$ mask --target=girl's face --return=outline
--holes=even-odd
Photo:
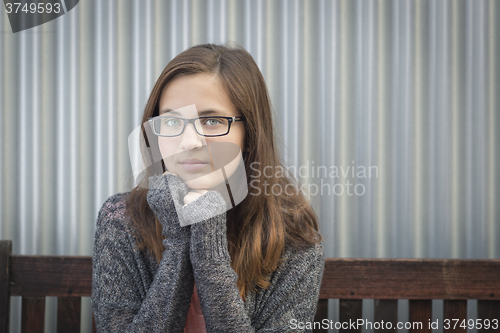
[[[225,181],[221,172],[214,173],[221,165],[230,166],[225,170],[227,178],[236,169],[239,163],[236,157],[241,157],[240,151],[244,150],[245,127],[242,121],[230,123],[230,130],[227,135],[215,137],[205,137],[197,133],[194,127],[194,123],[187,123],[182,134],[174,137],[158,137],[159,148],[167,170],[177,174],[190,188],[209,189]],[[218,124],[217,117],[238,117],[243,115],[230,100],[217,75],[203,74],[182,75],[175,78],[166,85],[161,94],[159,102],[159,109],[160,117],[175,117],[190,119],[206,116],[210,116],[215,118],[201,120],[207,130]],[[168,120],[168,125],[178,126],[180,122],[175,119]]]

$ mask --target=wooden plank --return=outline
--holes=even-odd
[[[95,321],[95,318],[93,314],[92,315],[92,333],[97,333]]]
[[[78,333],[80,332],[81,314],[81,297],[57,297],[57,332],[60,333],[73,332]]]
[[[500,260],[461,260],[413,259],[326,259],[320,298],[366,299],[483,299],[500,300]],[[91,296],[91,287],[92,257],[32,256],[11,256],[11,296]],[[425,271],[425,280],[421,277]]]
[[[11,283],[10,288],[11,296],[27,296],[31,297],[52,296],[74,296],[78,297],[87,296],[91,296],[92,270],[92,257],[88,256],[11,256]]]
[[[45,302],[45,297],[22,297],[22,310],[21,333],[44,333]]]
[[[483,332],[500,332],[500,301],[486,300],[479,300],[478,303],[477,313],[478,312],[477,318],[482,319],[481,322],[483,326],[482,328],[477,330],[478,333]],[[488,323],[489,329],[486,328],[486,323]]]
[[[467,300],[444,300],[444,305],[443,310],[444,316],[443,329],[445,333],[450,332],[456,333],[461,332],[467,332],[467,330],[460,326],[464,319],[467,323]],[[448,326],[445,326],[446,320],[449,320]],[[449,329],[445,328],[449,326]]]
[[[363,327],[359,326],[354,327],[352,324],[353,322],[356,323],[358,319],[362,319],[362,300],[358,300],[340,299],[339,302],[339,322],[342,328],[338,331],[344,332],[361,333]]]
[[[379,323],[379,325],[383,325],[383,329],[382,327],[378,329],[374,328],[374,333],[381,332],[397,332],[398,312],[398,305],[397,300],[374,300],[374,319],[375,323]],[[390,323],[390,325],[387,324]]]
[[[409,305],[409,321],[412,326],[409,331],[410,333],[417,332],[421,333],[423,332],[432,333],[432,330],[429,326],[429,324],[432,319],[432,300],[410,300]]]
[[[325,319],[328,319],[328,299],[319,299],[316,314],[314,320],[315,324],[317,322],[323,323],[321,322]],[[328,329],[316,328],[312,331],[315,333],[326,332],[328,332]]]
[[[325,259],[325,267],[320,294],[320,298],[365,299],[489,299],[500,300],[500,260],[471,260],[453,259],[449,260],[433,259]]]
[[[7,333],[9,330],[10,305],[9,284],[10,275],[9,264],[9,259],[12,252],[12,241],[8,240],[1,240],[0,243],[0,333]]]

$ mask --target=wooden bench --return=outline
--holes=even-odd
[[[374,320],[371,324],[391,322],[393,332],[397,332],[396,327],[398,321],[397,306],[398,299],[409,299],[409,321],[402,324],[422,322],[422,328],[411,328],[409,332],[431,332],[427,325],[432,316],[432,299],[444,299],[444,319],[467,320],[467,299],[478,299],[477,317],[484,323],[489,319],[491,328],[494,319],[500,320],[500,260],[428,260],[406,259],[327,259],[324,272],[315,322],[319,322],[314,332],[327,332],[319,327],[323,320],[328,320],[328,299],[339,299],[339,321],[327,324],[332,327],[344,325],[343,332],[362,332],[362,327],[347,326],[343,323],[355,322],[362,317],[362,299],[374,299]],[[58,256],[37,256],[11,255],[12,241],[0,241],[0,333],[8,332],[10,296],[22,296],[22,332],[43,332],[44,320],[45,296],[57,296],[57,332],[80,332],[81,297],[91,296],[92,264],[92,257]],[[465,332],[458,324],[455,330],[444,330],[444,332]],[[483,328],[477,332],[500,332],[500,328],[487,330]],[[450,321],[452,327],[456,322]],[[375,329],[375,333],[383,331]]]
[[[433,332],[427,325],[432,318],[432,299],[443,299],[443,321],[449,319],[450,329],[443,332],[467,332],[460,325],[467,317],[467,300],[477,300],[477,319],[490,320],[490,330],[478,329],[477,332],[500,332],[500,260],[392,259],[327,259],[320,292],[320,299],[315,321],[320,321],[328,317],[328,299],[339,299],[339,319],[337,324],[355,321],[362,318],[362,299],[374,299],[374,319],[373,323],[390,322],[393,329],[384,331],[397,332],[396,327],[398,322],[397,299],[409,299],[409,321],[402,324],[424,323],[421,328],[413,327],[408,332]],[[491,323],[493,319],[498,320],[499,329],[492,329]],[[351,332],[363,332],[360,328],[344,330]],[[439,326],[443,327],[442,321]]]

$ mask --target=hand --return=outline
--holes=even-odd
[[[206,221],[216,217],[226,212],[227,210],[227,206],[226,202],[220,193],[214,190],[206,191],[208,190],[191,190],[184,198],[185,205],[178,210],[180,222],[181,226],[197,224],[200,222]]]
[[[159,220],[163,229],[163,235],[175,238],[189,239],[190,235],[190,231],[189,228],[181,227],[179,223],[178,212],[181,208],[181,198],[184,198],[188,192],[188,188],[180,178],[175,173],[167,172],[160,176],[156,175],[156,176],[149,177],[149,190],[147,196],[147,201],[154,214]]]
[[[188,205],[192,202],[198,199],[198,198],[209,191],[202,189],[192,189],[184,198],[184,206]]]

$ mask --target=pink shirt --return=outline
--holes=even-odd
[[[196,285],[194,285],[194,289],[192,297],[190,306],[186,320],[184,331],[184,333],[206,333],[205,321],[204,320],[201,308],[200,301],[197,294]]]

